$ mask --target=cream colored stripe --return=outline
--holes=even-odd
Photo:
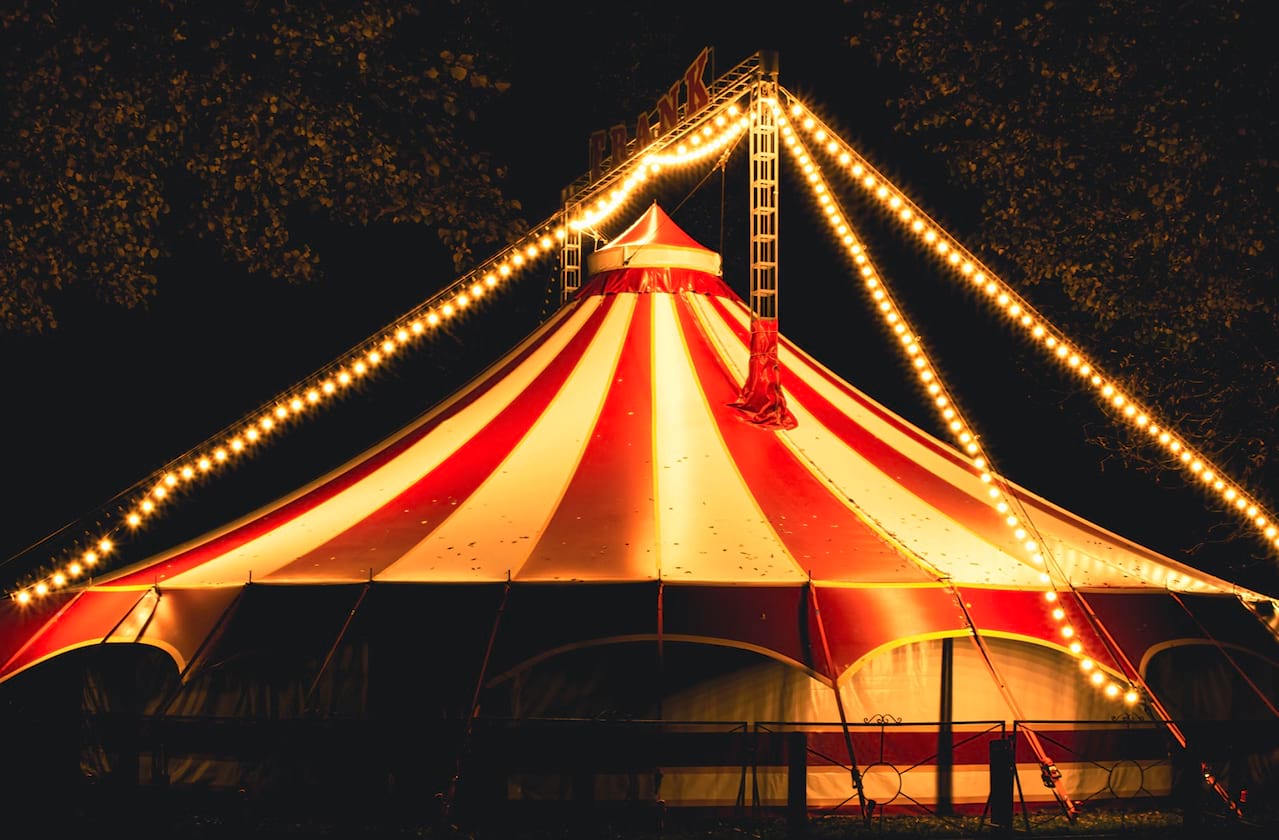
[[[729,322],[724,319],[704,295],[687,294],[683,297],[691,306],[692,310],[708,334],[717,353],[732,372],[738,387],[745,382],[749,368],[750,349],[747,343],[743,343],[734,332]],[[749,313],[744,306],[733,301],[721,301],[733,319],[749,332]]]
[[[629,268],[653,267],[664,268],[685,268],[700,271],[717,276],[721,275],[721,256],[715,252],[682,246],[642,244],[636,245],[609,246],[587,255],[586,265],[589,276],[593,277],[601,272]]]
[[[595,297],[581,306],[561,328],[551,333],[540,347],[486,393],[442,423],[398,457],[310,511],[229,552],[167,581],[168,585],[202,585],[245,581],[251,575],[262,578],[353,526],[434,469],[502,411],[553,361],[603,299]]]
[[[440,527],[376,577],[380,580],[499,580],[519,577],[519,571],[556,510],[591,437],[610,385],[636,303],[636,295],[615,295],[615,301],[599,331],[559,393],[508,456],[486,480]],[[565,566],[571,569],[571,559],[566,558]]]
[[[796,428],[785,433],[803,459],[817,465],[841,496],[851,499],[861,514],[890,536],[929,564],[957,582],[1005,582],[1012,586],[1039,587],[1037,573],[981,538],[904,487],[823,426],[805,407],[792,400],[787,404],[798,422]]]
[[[661,575],[668,581],[782,581],[806,579],[804,573],[789,555],[748,490],[722,440],[687,353],[674,310],[676,299],[669,295],[653,295],[655,379],[659,382],[654,392],[655,452]]]
[[[960,582],[991,584],[999,582],[1016,587],[1041,588],[1037,570],[1001,551],[902,486],[823,425],[786,390],[786,376],[781,380],[788,407],[797,420],[797,428],[780,433],[794,451],[833,487],[836,496],[850,500],[858,514],[946,576]],[[815,371],[830,372],[806,354],[795,354],[783,344],[779,348],[779,357],[791,375],[796,375],[841,411],[869,431],[938,476],[981,493],[985,488],[978,479],[917,443],[848,396]],[[741,347],[727,322],[712,316],[707,321],[717,339],[731,349]],[[749,313],[739,307],[731,310],[739,325],[749,327]],[[748,356],[745,347],[739,355]]]
[[[1149,586],[1162,588],[1171,584],[1190,589],[1212,588],[1212,583],[1186,567],[1166,559],[1161,562],[1131,548],[1135,544],[1121,536],[1098,526],[1032,493],[1019,485],[1014,485],[1025,497],[1038,499],[1043,508],[1034,513],[1032,524],[1052,560],[1073,584],[1079,586]],[[988,486],[969,470],[929,449],[873,414],[812,371],[822,367],[807,355],[797,355],[783,349],[783,360],[794,370],[804,370],[804,379],[823,395],[873,433],[928,470],[984,504],[988,504]],[[955,582],[990,583],[992,578],[985,564],[974,565],[970,562],[951,568]],[[1027,566],[1029,555],[1000,553],[1000,564],[1017,564],[1017,581],[1023,581],[1029,576],[1039,588],[1038,568]],[[828,466],[829,456],[813,447],[810,455],[824,467]],[[874,505],[874,516],[889,516],[880,505]],[[1085,523],[1095,530],[1082,529],[1079,523]],[[799,442],[801,437],[792,433],[792,438]]]
[[[1088,522],[1100,533],[1085,532],[1075,522],[1084,520],[1018,485],[1018,492],[1038,500],[1048,511],[1035,514],[1035,524],[1053,558],[1075,585],[1169,587],[1206,591],[1216,588],[1213,580],[1164,557],[1162,564],[1128,548],[1131,541]],[[861,425],[933,473],[985,503],[987,486],[969,471],[915,441],[830,384],[817,371],[839,377],[803,351],[795,353],[783,345],[779,354],[789,370]],[[782,435],[806,451],[804,455],[817,471],[826,472],[837,487],[853,499],[858,510],[903,539],[930,533],[937,539],[952,533],[939,523],[940,513],[919,519],[923,514],[915,509],[906,520],[893,514],[905,511],[907,502],[889,503],[882,482],[865,494],[853,488],[870,486],[858,478],[863,470],[877,469],[865,461],[852,470],[835,467],[847,447],[835,440],[822,441],[826,446],[817,445],[805,432],[809,421],[802,418],[799,429]],[[702,319],[734,367],[743,370],[748,354],[726,321],[718,316],[704,299],[697,300]],[[944,566],[957,581],[990,586],[993,580],[984,563],[973,563],[971,554],[933,551],[932,562],[955,557]],[[1023,558],[999,552],[1002,566],[1018,585],[1040,587],[1037,569],[1028,569]],[[730,307],[730,318],[743,328],[749,327],[749,314],[742,306]],[[798,418],[807,416],[787,391],[788,405]],[[981,545],[993,550],[983,539],[970,544],[970,551]]]
[[[943,572],[966,581],[991,583],[991,572],[1012,585],[1039,588],[1037,572],[998,550],[908,491],[828,429],[787,391],[785,375],[782,382],[787,404],[799,423],[796,428],[780,434],[798,456],[831,487],[838,498],[850,500],[855,511],[889,536]],[[887,440],[919,461],[927,455],[934,466],[942,460],[924,450],[811,371],[810,358],[792,353],[783,346],[778,352],[792,375],[800,371],[804,381],[858,422]],[[699,301],[699,313],[718,346],[734,367],[747,365],[749,354],[728,323],[705,303]],[[742,327],[749,327],[749,313],[737,306],[730,314]],[[960,476],[982,486],[966,473]],[[952,478],[956,472],[951,464]]]
[[[828,372],[818,363],[805,354],[797,355],[783,345],[779,352],[782,363],[793,370],[802,371],[804,381],[839,410],[854,419],[869,432],[929,471],[976,497],[983,497],[986,488],[975,475],[966,468],[924,446],[839,389],[813,370],[818,369]],[[862,397],[891,416],[896,414],[870,398],[862,392]],[[945,442],[935,438],[938,444],[947,449],[951,449],[961,461],[965,460],[959,452]]]

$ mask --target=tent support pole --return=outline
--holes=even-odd
[[[156,717],[166,717],[169,713],[170,708],[191,674],[202,664],[209,651],[224,630],[230,618],[243,598],[245,589],[241,588],[224,610],[211,630],[207,633],[179,676],[177,685],[157,708]]]
[[[203,661],[207,653],[221,633],[243,597],[243,587],[222,612],[210,632],[206,634],[180,674],[176,685],[156,707],[156,711],[151,716],[151,731],[155,741],[152,757],[152,771],[154,779],[168,779],[168,754],[165,735],[166,726],[162,725],[169,715],[170,710],[190,676]]]
[[[354,604],[348,613],[339,632],[329,649],[320,667],[312,681],[305,696],[304,709],[311,709],[311,700],[322,678],[332,661],[345,635],[372,586],[371,576],[369,581],[364,584]]]
[[[656,716],[659,721],[663,719],[664,679],[664,583],[659,577],[657,591],[656,611],[657,679]]]
[[[1122,664],[1145,693],[1148,707],[1164,725],[1169,734],[1184,751],[1189,755],[1189,743],[1185,734],[1177,724],[1106,627],[1100,621],[1081,593],[1075,592],[1076,600],[1086,612],[1090,620],[1114,655]],[[1209,786],[1225,804],[1233,816],[1243,818],[1242,809],[1216,777],[1206,762],[1190,756],[1196,763],[1205,781]]]
[[[1226,648],[1217,638],[1212,635],[1193,613],[1176,592],[1169,591],[1169,593],[1178,604],[1212,643],[1233,668],[1275,717],[1279,719],[1279,710],[1258,686]]]
[[[664,671],[664,585],[659,572],[656,603],[656,629],[657,683],[656,716],[660,727],[664,717],[664,692],[665,688]],[[664,825],[664,801],[662,797],[662,788],[663,774],[660,766],[655,766],[654,771],[654,797],[659,809],[659,825]]]
[[[84,592],[79,592],[56,610],[54,614],[44,620],[40,628],[35,632],[6,660],[0,664],[0,672],[4,672],[28,650],[39,639],[83,596]],[[111,636],[128,617],[146,595],[153,590],[147,589],[142,594],[102,638],[103,642]]]
[[[1025,716],[1007,684],[998,670],[991,654],[958,589],[952,585],[948,585],[948,589],[963,615],[964,620],[988,670],[1006,704],[1018,720],[1024,720]],[[1064,794],[1059,783],[1061,775],[1054,762],[1048,755],[1036,733],[1028,728],[1022,728],[1027,742],[1039,762],[1044,783],[1051,791],[1070,822],[1074,823],[1079,811],[1070,797]]]
[[[954,716],[954,637],[947,636],[941,640],[939,717],[936,777],[936,811],[943,816],[953,816],[953,798],[954,738],[953,726]]]
[[[823,619],[817,597],[817,593],[810,576],[807,585],[814,618],[821,644],[827,672],[830,677],[833,691],[849,758],[849,767],[853,784],[857,794],[864,821],[868,825],[873,814],[874,804],[865,797],[861,775],[855,755],[854,747],[838,683],[838,676],[835,672]]]
[[[481,692],[485,681],[490,660],[503,615],[506,609],[511,589],[511,580],[508,572],[501,600],[494,617],[493,624],[480,667],[455,761],[455,770],[449,781],[448,789],[443,798],[441,818],[445,820],[450,816],[455,800],[456,792],[461,780],[462,768],[469,745],[478,711]]]

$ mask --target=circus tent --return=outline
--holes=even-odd
[[[151,707],[177,713],[358,717],[386,713],[387,704],[467,718],[477,714],[481,693],[521,684],[522,697],[491,704],[516,715],[549,708],[591,714],[600,710],[537,696],[516,677],[587,651],[638,645],[666,652],[673,671],[678,646],[705,646],[754,656],[749,678],[704,684],[672,676],[651,683],[632,715],[756,717],[776,674],[804,674],[803,702],[784,701],[773,714],[862,720],[888,704],[932,720],[935,688],[901,676],[905,656],[914,674],[931,674],[935,646],[948,638],[968,641],[959,715],[973,719],[1088,718],[1155,701],[1146,675],[1161,651],[1192,644],[1244,667],[1265,703],[1273,703],[1276,641],[1248,605],[1267,599],[1134,543],[1014,484],[1004,491],[1040,546],[1031,555],[968,456],[880,405],[782,336],[762,361],[774,366],[785,423],[764,422],[742,402],[753,364],[752,312],[720,275],[720,255],[691,239],[654,203],[627,230],[588,257],[586,282],[570,303],[474,380],[392,436],[307,486],[190,543],[25,606],[0,604],[0,680],[10,680],[72,651],[123,645],[161,650],[173,664]],[[271,689],[234,683],[234,662],[256,659]],[[1079,676],[1082,657],[1101,679]]]

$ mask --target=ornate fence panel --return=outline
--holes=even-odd
[[[1006,736],[1004,721],[908,722],[883,713],[846,727],[840,723],[759,722],[754,727],[759,736],[757,761],[752,771],[752,803],[763,808],[786,806],[795,793],[787,785],[788,768],[796,767],[793,735],[803,735],[806,754],[805,804],[808,809],[829,812],[865,811],[871,816],[930,814],[944,816],[958,812],[982,812],[989,796],[989,742]],[[849,754],[850,742],[856,763],[856,777]],[[859,780],[866,807],[859,799],[857,788]]]
[[[1170,756],[1169,741],[1162,723],[1145,720],[1118,720],[1114,721],[1015,721],[1012,728],[1016,739],[1016,764],[1019,799],[1023,808],[1054,800],[1050,786],[1060,786],[1069,798],[1083,805],[1106,800],[1108,805],[1121,804],[1150,806],[1163,801],[1173,792],[1173,767]],[[1026,745],[1024,735],[1027,731],[1036,734],[1061,774],[1059,778],[1048,778]]]

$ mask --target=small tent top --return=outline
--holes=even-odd
[[[587,275],[594,280],[582,295],[623,292],[669,292],[690,291],[728,297],[735,296],[722,282],[722,258],[720,254],[703,246],[685,232],[654,202],[639,219],[613,240],[586,257]],[[600,276],[608,277],[601,283]]]

